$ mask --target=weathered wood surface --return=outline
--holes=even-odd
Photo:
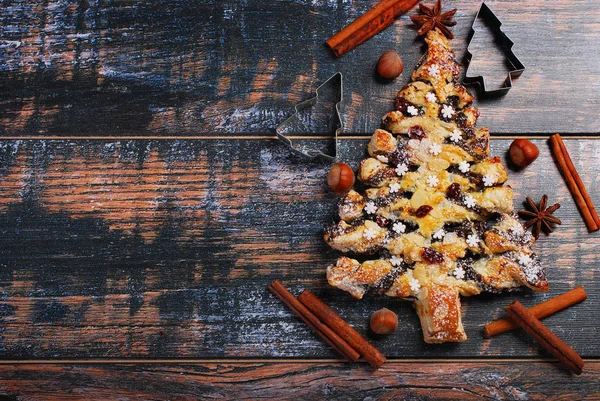
[[[54,135],[143,135],[264,134],[291,113],[294,104],[311,96],[315,86],[337,71],[344,72],[346,86],[344,112],[346,132],[370,133],[378,126],[381,115],[390,110],[395,92],[406,82],[423,49],[407,15],[373,39],[340,59],[334,59],[323,45],[325,39],[371,7],[373,2],[287,0],[221,1],[170,0],[138,1],[66,0],[4,0],[0,5],[0,134],[5,136]],[[503,22],[503,28],[516,44],[513,50],[528,68],[505,98],[481,102],[481,125],[488,124],[494,133],[548,133],[557,131],[571,133],[598,133],[599,118],[600,69],[597,57],[600,52],[600,3],[595,1],[496,1],[490,4]],[[385,84],[374,78],[374,65],[380,53],[396,48],[404,59],[406,71],[397,83]],[[470,0],[461,2],[445,1],[445,7],[459,7],[454,44],[458,57],[462,59],[470,26],[481,1]],[[482,49],[490,42],[484,32],[475,37],[481,45],[472,66],[473,71],[492,71],[491,83],[504,80],[500,53]]]
[[[511,172],[509,183],[514,187],[517,207],[527,194],[538,200],[544,192],[563,205],[556,214],[564,223],[552,236],[542,236],[535,247],[548,267],[551,290],[545,294],[524,293],[476,297],[464,300],[465,322],[469,340],[464,344],[424,345],[418,319],[408,303],[385,297],[358,301],[326,284],[324,270],[338,255],[322,241],[322,226],[335,218],[335,199],[326,186],[327,164],[309,163],[296,157],[275,140],[232,140],[174,141],[0,141],[0,357],[4,359],[129,357],[162,358],[281,357],[329,358],[337,356],[265,289],[267,284],[277,277],[297,295],[302,287],[312,289],[389,357],[539,357],[539,347],[523,333],[509,333],[490,340],[481,339],[482,325],[502,315],[502,307],[515,298],[529,306],[582,284],[590,296],[586,302],[546,319],[547,325],[585,357],[600,357],[597,312],[600,305],[599,262],[600,233],[589,235],[543,140],[536,141],[541,150],[540,158],[524,172]],[[600,174],[598,141],[577,139],[566,143],[593,199],[600,203]],[[398,312],[401,322],[398,332],[388,337],[374,337],[366,332],[369,314],[383,305]],[[366,139],[343,139],[340,150],[342,159],[356,164],[365,153]],[[503,155],[511,140],[492,140],[492,154]],[[311,140],[307,145],[320,146],[325,140]]]
[[[540,362],[524,364],[517,362],[463,362],[408,363],[388,362],[378,371],[374,373],[364,366],[325,362],[296,362],[274,363],[256,362],[238,363],[225,361],[191,364],[83,365],[30,365],[0,366],[0,394],[5,395],[7,400],[68,400],[75,399],[98,400],[188,400],[227,399],[248,400],[265,399],[288,400],[306,399],[327,400],[425,400],[435,399],[456,400],[598,400],[600,396],[600,362],[588,363],[582,376],[573,376],[550,363]]]

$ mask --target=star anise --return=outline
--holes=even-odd
[[[519,210],[518,213],[523,219],[528,220],[525,224],[525,228],[533,227],[532,232],[535,238],[539,238],[540,230],[544,227],[548,232],[552,232],[553,230],[551,223],[561,225],[561,220],[551,215],[560,207],[559,202],[550,207],[546,208],[548,199],[548,196],[544,194],[541,199],[538,207],[530,197],[526,197],[526,203],[530,210]]]
[[[423,35],[436,27],[449,39],[453,39],[454,37],[452,33],[448,27],[456,25],[456,21],[453,21],[452,18],[458,9],[455,9],[442,13],[441,0],[438,0],[436,4],[431,8],[419,3],[420,12],[424,15],[412,16],[410,17],[413,22],[421,28],[416,32],[420,35]]]

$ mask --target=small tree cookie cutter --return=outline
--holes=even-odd
[[[468,44],[465,56],[466,61],[470,64],[473,56],[470,48],[473,37],[475,33],[475,25],[478,19],[486,22],[489,27],[493,30],[495,35],[500,38],[500,46],[509,65],[509,72],[502,86],[496,89],[486,90],[485,82],[483,76],[468,76],[469,65],[465,71],[465,76],[463,83],[467,85],[474,84],[479,85],[482,95],[500,95],[505,94],[512,88],[512,79],[520,76],[526,68],[515,55],[512,50],[514,43],[501,29],[502,23],[493,11],[483,2],[472,24],[469,36],[467,40]]]
[[[329,161],[336,161],[338,153],[338,137],[342,132],[343,125],[339,108],[343,98],[343,76],[341,72],[337,72],[320,85],[315,91],[316,95],[294,106],[296,112],[276,127],[276,132],[278,139],[288,147],[295,153],[311,159],[323,159]],[[299,113],[306,109],[314,106],[317,102],[320,95],[319,92],[332,84],[335,88],[339,88],[339,99],[335,104],[334,122],[336,127],[333,135],[334,141],[334,154],[330,155],[318,150],[305,150],[294,144],[294,142],[287,136],[283,133],[300,124]]]

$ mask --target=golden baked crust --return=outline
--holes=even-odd
[[[360,298],[369,292],[413,300],[422,325],[425,341],[429,343],[466,341],[460,313],[460,297],[512,289],[525,286],[537,291],[544,291],[548,288],[544,270],[531,248],[534,242],[532,235],[524,229],[514,214],[512,189],[505,185],[508,175],[499,157],[489,157],[489,131],[485,128],[474,128],[479,113],[471,103],[473,98],[464,87],[456,82],[460,69],[447,39],[436,29],[427,34],[428,51],[412,75],[413,80],[400,91],[396,99],[396,109],[383,118],[384,129],[376,130],[368,145],[369,157],[360,162],[357,177],[368,188],[361,194],[352,190],[339,203],[339,222],[327,228],[324,237],[329,246],[343,252],[371,255],[377,254],[380,258],[363,262],[344,256],[326,270],[329,284]]]

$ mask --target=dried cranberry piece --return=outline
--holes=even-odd
[[[376,222],[380,227],[384,228],[389,224],[389,220],[381,216],[377,216],[376,218]]]
[[[414,116],[407,111],[409,106],[413,106],[418,112],[419,115],[423,114],[423,111],[413,103],[400,96],[395,99],[395,109],[403,114],[407,117],[411,117]]]
[[[423,259],[428,262],[431,263],[442,263],[444,260],[444,256],[440,253],[431,248],[427,247],[428,248],[423,248],[422,255]]]
[[[426,137],[426,134],[424,130],[421,126],[417,125],[410,127],[408,134],[411,139],[422,139]]]
[[[400,96],[395,98],[395,109],[405,114],[408,107],[412,105],[412,103],[408,101],[403,97]]]
[[[396,166],[402,164],[410,164],[409,161],[409,157],[405,151],[404,150],[397,149],[388,155],[388,161],[391,165]]]
[[[421,218],[426,216],[433,208],[432,206],[426,205],[422,205],[416,210],[415,215],[417,217]]]
[[[461,191],[460,186],[458,183],[453,183],[448,187],[446,192],[448,197],[452,199],[459,199],[461,195]]]

